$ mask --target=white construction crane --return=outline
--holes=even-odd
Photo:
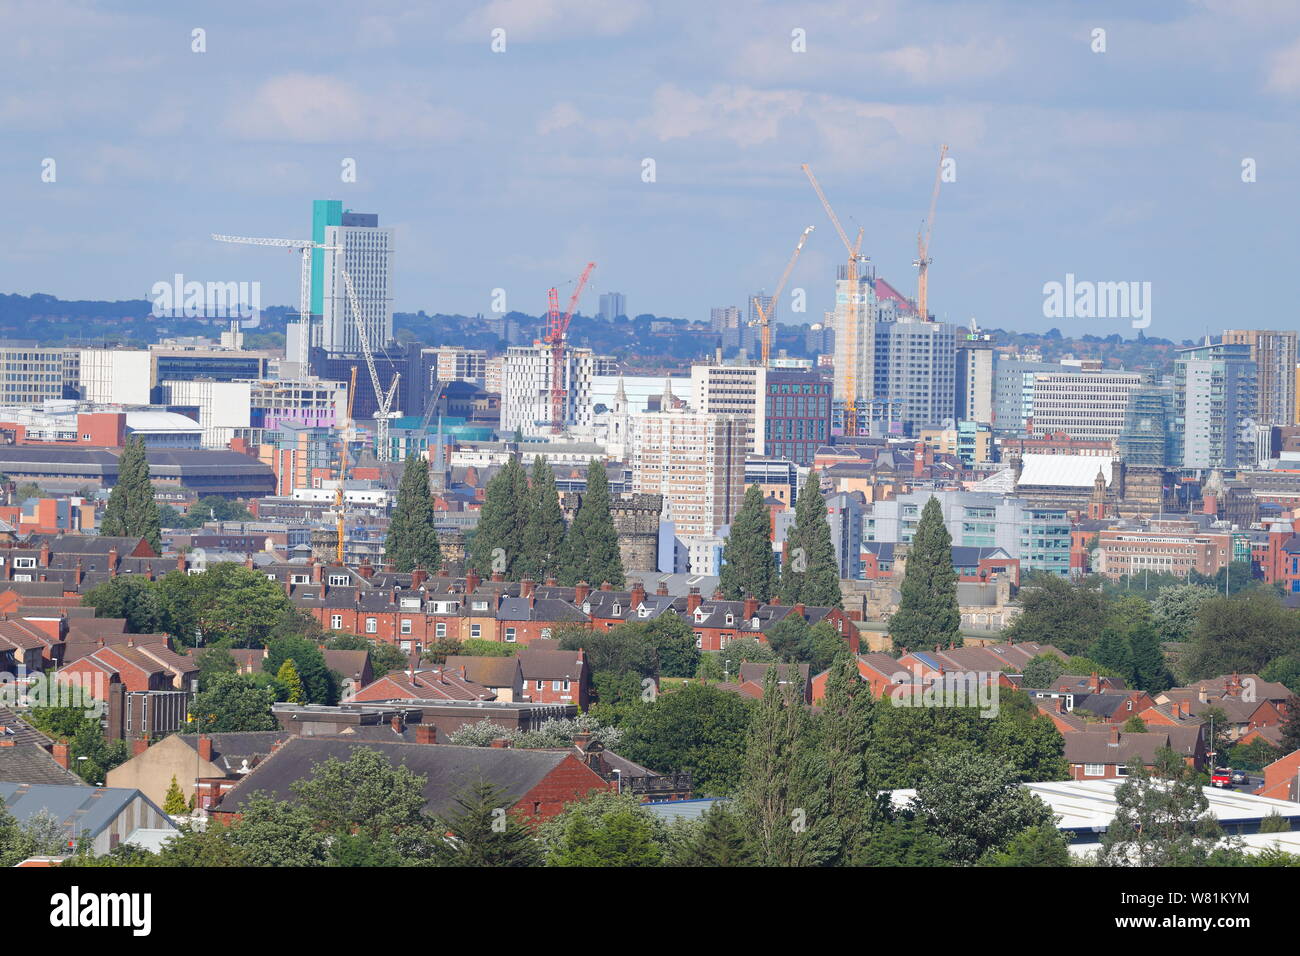
[[[376,425],[377,456],[380,461],[391,461],[391,453],[388,438],[390,419],[397,416],[392,410],[392,405],[400,379],[400,372],[395,374],[390,387],[386,393],[382,389],[368,337],[363,322],[359,303],[350,274],[345,270],[341,270],[342,278],[346,288],[350,308],[358,333],[377,404],[375,415]]]
[[[300,249],[302,256],[300,283],[300,333],[299,352],[300,374],[304,376],[308,375],[309,353],[311,333],[311,254],[313,249],[320,249],[328,251],[339,251],[341,247],[315,243],[311,240],[243,237],[213,234],[212,239],[223,242]]]

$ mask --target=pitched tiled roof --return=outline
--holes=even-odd
[[[51,744],[50,739],[26,722],[11,709],[0,707],[0,748],[0,782],[23,784],[61,784],[86,786],[80,779],[57,763],[46,748]]]
[[[238,813],[252,794],[260,791],[279,801],[294,802],[292,783],[310,776],[317,765],[331,758],[346,761],[358,747],[379,752],[394,766],[405,766],[413,773],[427,778],[423,788],[426,814],[442,814],[452,809],[457,796],[481,779],[502,789],[509,800],[518,800],[570,757],[569,751],[525,750],[351,740],[337,737],[291,737],[221,800],[220,811]],[[600,786],[603,782],[592,772],[592,787]]]

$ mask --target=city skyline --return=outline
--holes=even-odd
[[[297,302],[297,261],[210,241],[210,233],[305,237],[308,202],[325,195],[381,217],[400,249],[391,283],[396,312],[490,313],[500,288],[508,310],[541,314],[547,287],[569,285],[587,261],[599,262],[582,309],[594,314],[600,294],[622,292],[641,311],[707,321],[710,309],[774,286],[800,229],[816,226],[778,309],[785,322],[816,322],[833,304],[834,274],[844,254],[798,164],[810,163],[848,231],[859,225],[876,272],[910,297],[917,293],[912,259],[942,142],[956,165],[939,201],[928,299],[934,316],[954,324],[1134,336],[1134,318],[1051,318],[1044,314],[1044,284],[1064,281],[1150,283],[1148,335],[1178,340],[1228,325],[1291,328],[1272,279],[1298,250],[1286,226],[1299,170],[1292,115],[1300,87],[1300,13],[1280,3],[1161,3],[1136,13],[1117,3],[1024,10],[1010,4],[828,5],[801,9],[655,6],[631,0],[597,5],[560,2],[460,4],[426,14],[382,4],[348,16],[302,17],[303,6],[205,11],[185,19],[157,4],[127,13],[103,4],[12,4],[2,50],[16,69],[2,115],[10,142],[0,166],[14,228],[7,233],[0,289],[70,298],[143,299],[154,283],[178,273],[204,281],[260,281],[264,304]],[[1218,284],[1231,284],[1233,318],[1196,278],[1212,263]],[[279,20],[292,23],[295,42],[284,50]],[[794,290],[806,293],[806,314],[790,311]]]

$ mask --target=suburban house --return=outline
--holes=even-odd
[[[160,807],[137,790],[129,788],[90,787],[83,785],[26,784],[0,781],[0,798],[9,812],[22,824],[42,813],[47,814],[64,828],[70,850],[88,842],[94,855],[109,853],[140,829],[176,831],[175,825]]]
[[[467,747],[390,742],[354,741],[336,737],[292,737],[279,746],[236,786],[212,812],[213,818],[225,823],[236,820],[254,792],[263,792],[276,800],[294,802],[293,783],[310,776],[315,766],[331,758],[346,762],[357,748],[374,749],[395,766],[405,765],[414,774],[426,776],[424,812],[433,816],[453,812],[456,798],[481,780],[494,785],[506,793],[508,810],[535,824],[560,814],[566,803],[577,800],[596,790],[615,790],[618,784],[608,781],[569,750],[517,750],[506,747]]]
[[[286,731],[219,733],[208,735],[172,734],[157,742],[109,772],[105,782],[111,787],[136,789],[161,807],[174,777],[188,802],[198,792],[197,807],[206,808],[216,803],[224,791],[230,789],[268,755],[277,743],[289,737]]]

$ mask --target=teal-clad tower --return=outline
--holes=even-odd
[[[323,244],[325,240],[325,231],[328,226],[341,226],[343,213],[342,200],[314,200],[313,204],[312,219],[312,241],[317,244]],[[324,292],[325,260],[326,250],[317,248],[312,250],[311,271],[311,311],[313,315],[324,315]]]

